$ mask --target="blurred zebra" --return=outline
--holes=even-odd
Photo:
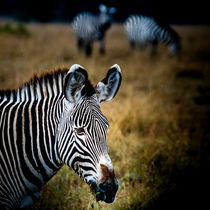
[[[134,49],[136,44],[140,44],[140,48],[144,49],[146,46],[150,44],[152,48],[151,49],[151,55],[154,55],[156,52],[158,43],[165,43],[168,47],[170,53],[174,54],[178,54],[181,48],[180,38],[176,31],[173,30],[169,25],[161,23],[158,22],[155,18],[147,16],[141,15],[135,14],[137,15],[130,15],[126,20],[124,24],[125,32],[126,30],[127,37],[130,43],[131,48]]]
[[[97,201],[101,200],[109,203],[113,202],[118,188],[118,183],[115,176],[111,160],[108,154],[108,149],[106,140],[106,136],[108,127],[108,120],[102,113],[100,109],[100,103],[111,100],[116,94],[119,88],[121,81],[121,72],[120,67],[116,64],[112,66],[108,72],[106,77],[94,88],[88,79],[87,71],[79,65],[75,64],[69,70],[61,71],[45,75],[41,78],[36,77],[28,83],[16,90],[0,91],[0,209],[13,209],[24,208],[33,204],[40,196],[40,192],[45,183],[52,178],[65,163],[74,170],[84,181],[90,185],[91,189],[95,192]]]
[[[101,4],[100,6],[99,4],[99,9],[100,13],[97,15],[95,15],[89,12],[84,12],[77,15],[73,20],[73,30],[76,36],[78,50],[80,51],[84,49],[87,56],[91,55],[92,51],[92,46],[94,41],[99,41],[100,43],[99,51],[101,54],[105,53],[105,35],[106,31],[110,28],[112,21],[112,16],[116,11],[115,7],[107,8],[105,5]]]

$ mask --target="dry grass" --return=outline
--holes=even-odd
[[[108,133],[108,142],[110,155],[120,182],[120,186],[114,204],[96,203],[89,191],[88,186],[81,181],[73,171],[65,167],[44,187],[41,199],[32,209],[135,209],[152,209],[156,208],[167,209],[173,203],[170,209],[176,209],[180,204],[189,206],[190,200],[194,198],[198,189],[198,178],[201,155],[205,160],[209,137],[208,123],[210,87],[210,45],[208,41],[210,36],[210,28],[203,26],[174,26],[182,38],[183,49],[181,59],[170,58],[164,45],[159,47],[157,56],[152,59],[149,55],[149,49],[145,52],[131,52],[121,25],[114,25],[108,33],[106,47],[106,55],[101,57],[98,53],[98,43],[94,47],[94,52],[92,58],[87,58],[82,54],[78,54],[71,26],[59,24],[27,24],[26,26],[31,34],[30,38],[5,34],[0,34],[0,88],[15,88],[32,77],[34,73],[39,75],[48,70],[52,71],[61,66],[69,67],[76,62],[82,65],[88,70],[90,78],[95,83],[102,79],[109,67],[116,63],[121,66],[123,77],[122,85],[116,98],[112,101],[102,105],[102,109],[110,122],[110,129]]]

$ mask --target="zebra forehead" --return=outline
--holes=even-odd
[[[81,120],[81,122],[88,122],[92,120],[92,121],[96,122],[100,122],[106,125],[107,127],[109,124],[108,120],[101,111],[97,98],[96,94],[93,95],[88,97],[84,97],[82,101],[78,104],[76,106],[73,112],[72,113],[73,118],[74,116],[79,120]],[[82,119],[85,118],[87,117],[89,118],[84,121],[80,119]]]

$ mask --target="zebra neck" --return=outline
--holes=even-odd
[[[12,144],[16,141],[16,146],[14,152],[19,154],[24,157],[24,161],[22,163],[28,172],[33,172],[34,176],[40,180],[42,185],[52,177],[60,168],[62,166],[58,158],[55,148],[55,135],[59,120],[64,108],[63,107],[63,95],[62,91],[63,79],[63,73],[59,73],[59,74],[47,76],[40,79],[35,79],[29,83],[26,84],[22,87],[16,90],[0,91],[0,126],[5,126],[1,123],[4,121],[6,126],[6,119],[10,125],[8,126],[9,130],[5,127],[4,129],[8,136],[5,140]]]

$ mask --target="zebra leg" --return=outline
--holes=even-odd
[[[99,49],[99,53],[101,54],[105,54],[105,42],[104,38],[103,38],[99,40],[100,44]]]
[[[83,47],[84,47],[84,41],[81,39],[77,39],[77,43],[78,51],[81,52]]]
[[[152,41],[151,52],[151,56],[155,56],[157,51],[157,47],[158,43],[157,40],[153,40],[155,41]]]
[[[135,48],[135,41],[131,40],[129,41],[131,49],[134,50]]]
[[[86,43],[85,48],[85,52],[86,56],[90,56],[92,53],[92,43]]]

